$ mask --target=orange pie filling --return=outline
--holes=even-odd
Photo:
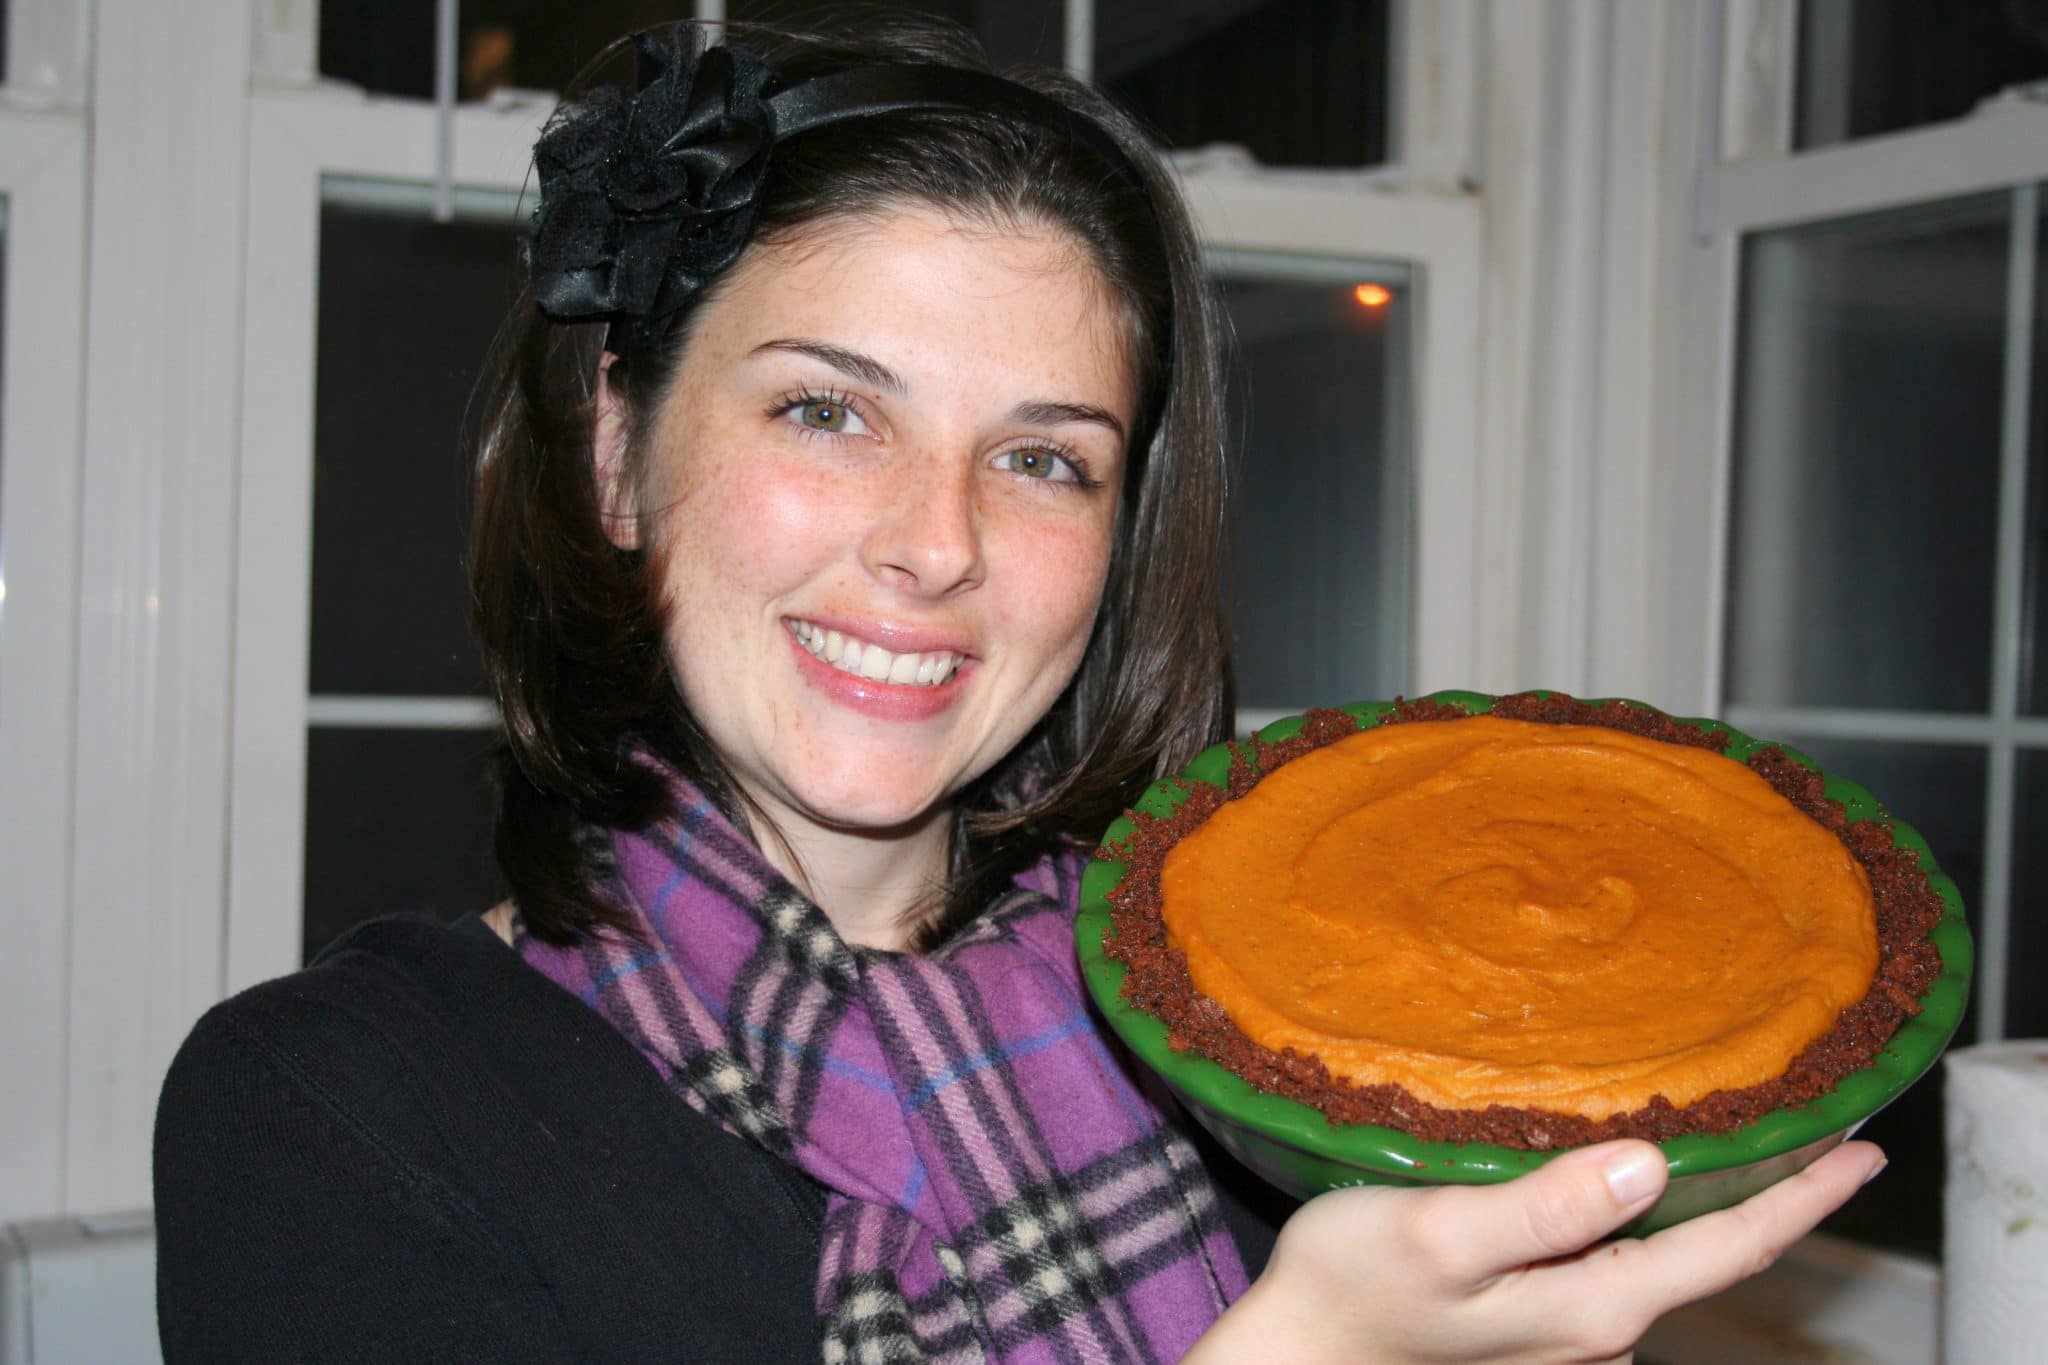
[[[1387,725],[1362,731],[1287,761],[1178,842],[1161,869],[1161,912],[1169,944],[1184,952],[1190,981],[1258,1045],[1318,1058],[1334,1076],[1361,1086],[1390,1083],[1439,1108],[1529,1107],[1599,1119],[1643,1107],[1659,1094],[1680,1108],[1712,1092],[1770,1082],[1870,989],[1880,956],[1870,880],[1837,836],[1795,807],[1748,767],[1707,750],[1668,744],[1605,727],[1474,717],[1449,723]]]

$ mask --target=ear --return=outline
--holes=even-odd
[[[639,513],[625,460],[629,423],[624,401],[609,382],[609,370],[617,357],[608,351],[602,356],[593,394],[595,413],[592,425],[592,467],[605,534],[616,548],[629,551],[640,549]]]

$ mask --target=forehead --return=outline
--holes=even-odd
[[[906,206],[882,213],[826,219],[752,246],[694,315],[686,366],[702,349],[707,360],[742,356],[765,341],[795,336],[815,338],[870,354],[911,379],[943,383],[974,377],[1048,391],[1036,396],[1093,402],[1127,414],[1133,403],[1127,310],[1082,245],[1063,230],[1030,223],[993,225],[927,206]]]

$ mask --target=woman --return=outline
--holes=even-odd
[[[1078,86],[1000,81],[946,33],[897,30],[857,42],[741,39],[703,53],[682,29],[640,40],[638,91],[576,105],[542,137],[529,293],[509,334],[479,476],[472,586],[507,733],[497,847],[513,901],[451,930],[403,919],[363,927],[305,972],[238,997],[202,1020],[167,1080],[157,1137],[161,1318],[171,1358],[620,1359],[1602,1359],[1623,1356],[1657,1313],[1755,1271],[1875,1171],[1875,1149],[1854,1143],[1746,1206],[1636,1243],[1595,1244],[1654,1200],[1665,1177],[1654,1147],[1622,1142],[1569,1155],[1504,1188],[1324,1195],[1285,1220],[1219,1154],[1198,1155],[1166,1104],[1095,1029],[1080,992],[1069,929],[1079,851],[1144,779],[1175,768],[1222,731],[1227,708],[1215,586],[1222,485],[1211,318],[1183,208],[1130,124]]]

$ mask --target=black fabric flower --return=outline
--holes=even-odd
[[[775,74],[757,59],[722,45],[701,52],[695,30],[680,27],[635,39],[642,87],[629,99],[612,90],[551,119],[534,152],[540,193],[528,250],[531,287],[540,310],[559,321],[612,321],[614,349],[658,347],[676,313],[711,279],[737,259],[748,238],[776,129],[766,96]]]

